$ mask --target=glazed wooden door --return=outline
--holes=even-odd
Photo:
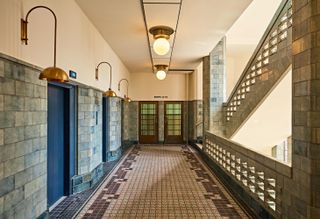
[[[139,142],[143,144],[154,144],[158,143],[158,102],[139,102]]]
[[[165,102],[165,124],[164,128],[165,136],[165,143],[183,143],[183,102]]]

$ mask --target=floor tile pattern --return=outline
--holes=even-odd
[[[64,219],[69,219],[73,217],[79,210],[97,188],[97,187],[100,183],[99,181],[93,188],[67,197],[52,210],[49,214],[49,218]],[[119,161],[111,161],[113,162],[109,162],[104,165],[104,175],[101,179],[101,181],[109,174],[118,162]]]
[[[137,218],[141,219],[148,218],[204,218],[210,219],[219,218],[225,219],[230,218],[247,218],[247,216],[229,195],[211,173],[192,151],[188,147],[182,146],[136,146],[113,172],[82,210],[77,217],[87,219],[96,218]]]

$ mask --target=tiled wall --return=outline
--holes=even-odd
[[[193,139],[195,141],[197,137],[202,138],[202,127],[203,107],[202,100],[197,100],[195,101],[183,101],[184,114],[183,116],[184,120],[183,124],[184,124],[183,130],[184,136],[184,141],[186,141],[187,131],[189,129],[189,133],[193,132],[194,137],[189,137],[189,140]],[[124,118],[123,125],[123,141],[133,143],[137,142],[139,138],[139,101],[135,101],[123,106],[124,113],[123,118]],[[158,128],[159,130],[158,135],[159,143],[164,143],[164,101],[159,101],[158,104],[159,117],[158,118]],[[201,125],[195,127],[195,123],[191,122],[191,118],[197,121],[201,121]],[[189,117],[189,127],[187,122]]]
[[[108,161],[114,160],[119,158],[121,155],[121,132],[122,134],[121,126],[122,104],[122,100],[118,97],[106,97],[106,101],[108,101],[108,103],[109,109],[107,117],[108,116],[107,122],[110,124],[106,124],[110,127],[108,127],[109,133],[106,134],[108,135],[107,142],[108,147],[109,145],[107,157]]]
[[[210,113],[209,130],[220,135],[224,135],[224,128],[223,124],[224,118],[223,109],[223,105],[225,94],[225,84],[224,82],[226,77],[225,68],[225,57],[226,51],[225,47],[226,39],[222,38],[213,50],[210,55],[210,88],[211,86],[210,93]]]
[[[190,101],[188,102],[189,112],[189,120],[188,118],[189,126],[188,128],[189,132],[189,141],[194,142],[200,142],[202,141],[203,133],[203,101],[201,100],[193,100],[195,101]]]
[[[138,128],[139,130],[138,121],[138,117],[139,109],[138,102],[134,101],[136,102],[131,102],[129,105],[129,110],[128,115],[129,113],[129,125],[130,123],[129,130],[129,140],[132,142],[137,142],[138,140]]]
[[[38,80],[39,73],[39,69],[9,57],[0,54],[0,155],[0,218],[36,218],[46,211],[47,207],[47,195],[46,191],[47,171],[47,82]]]
[[[320,130],[320,60],[319,56],[320,34],[320,12],[319,8],[320,4],[320,0],[308,1],[303,1],[293,0],[293,12],[292,51],[293,55],[292,72],[292,86],[293,90],[292,109],[292,116],[293,120],[292,129],[292,158],[293,176],[295,183],[288,183],[287,190],[284,190],[284,194],[292,192],[291,195],[287,195],[288,201],[291,201],[285,210],[289,218],[319,218],[320,212]]]
[[[164,112],[165,114],[164,109],[164,103],[163,101],[159,101],[158,106],[158,114],[159,112],[158,125],[159,130],[158,133],[158,138],[160,143],[164,142]]]
[[[134,101],[129,103],[123,102],[122,106],[122,145],[124,150],[131,145],[137,143],[138,139],[138,102]]]
[[[92,187],[103,175],[102,154],[102,92],[86,86],[82,85],[78,85],[78,152],[77,150],[78,158],[78,170],[76,175],[72,179],[72,193],[80,192]]]
[[[203,105],[204,131],[209,130],[221,136],[225,134],[224,122],[224,118],[223,103],[225,95],[225,84],[224,84],[226,76],[225,71],[225,37],[218,42],[218,43],[209,56],[203,58]]]
[[[78,173],[79,175],[87,173],[91,171],[95,168],[101,163],[102,159],[102,92],[92,88],[79,86],[78,91]]]

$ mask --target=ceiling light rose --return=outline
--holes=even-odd
[[[122,81],[126,81],[127,83],[127,91],[125,96],[124,94],[124,101],[128,103],[132,101],[130,97],[129,99],[128,93],[129,87],[129,81],[126,79],[125,78],[121,79],[118,83],[118,91],[120,91],[120,86]]]
[[[109,66],[110,70],[109,74],[110,76],[109,85],[109,89],[103,93],[103,96],[106,97],[115,97],[118,95],[111,89],[112,79],[112,67],[110,63],[106,62],[100,62],[96,68],[95,71],[95,76],[96,80],[99,80],[99,66],[102,64],[107,64]]]
[[[165,26],[157,26],[150,28],[149,32],[152,34],[155,40],[153,44],[153,49],[157,55],[165,55],[169,52],[170,48],[170,44],[168,40],[169,40],[170,36],[171,35],[175,32],[174,31],[171,27]]]
[[[156,71],[156,76],[158,80],[164,80],[166,78],[166,74],[168,73],[166,73],[168,66],[169,65],[155,65]]]
[[[28,43],[28,30],[27,32],[28,18],[29,14],[34,10],[40,8],[46,9],[50,11],[53,14],[55,23],[54,24],[54,63],[53,67],[49,67],[44,69],[40,74],[39,77],[40,80],[44,80],[63,83],[68,82],[69,80],[68,74],[63,70],[57,67],[56,66],[56,51],[57,31],[57,19],[55,13],[49,8],[45,6],[36,6],[29,10],[26,16],[25,20],[21,18],[21,40],[26,46]]]

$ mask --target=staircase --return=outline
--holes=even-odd
[[[226,137],[229,138],[237,131],[264,100],[277,84],[286,74],[290,70],[292,62],[292,4],[291,0],[284,0],[281,4],[272,20],[257,47],[242,74],[224,107],[226,130]]]

